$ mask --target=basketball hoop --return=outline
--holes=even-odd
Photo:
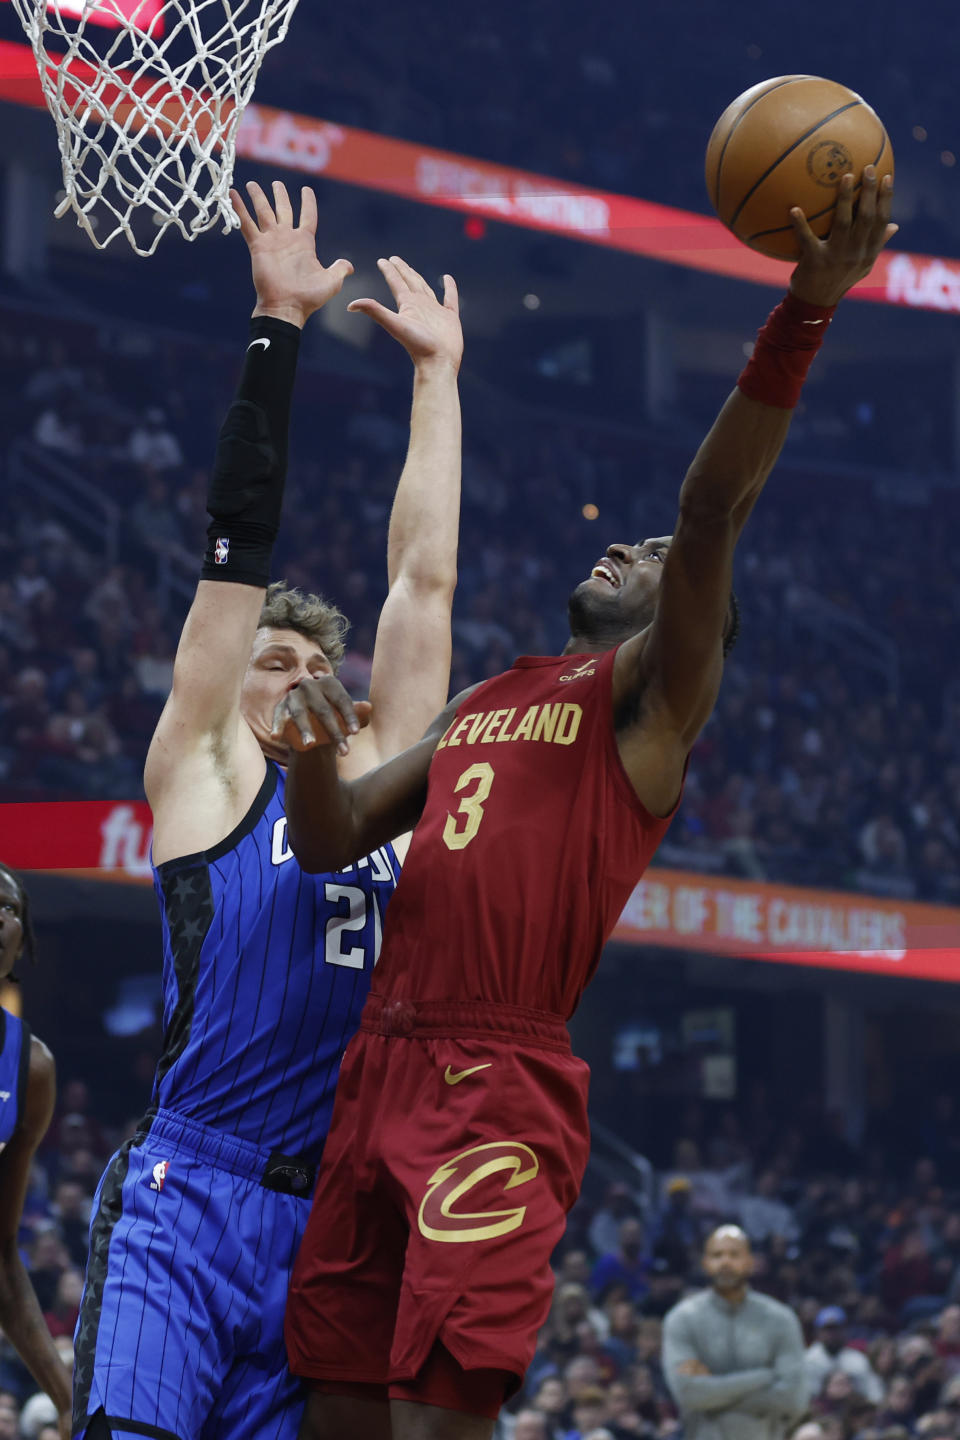
[[[239,224],[229,202],[239,121],[252,96],[266,50],[283,41],[298,0],[12,0],[37,61],[44,97],[57,126],[65,196],[54,212],[58,218],[71,210],[98,250],[122,233],[138,255],[150,255],[171,225],[188,241],[222,221],[225,230]],[[151,212],[156,233],[149,237],[134,232],[134,217],[141,211]]]

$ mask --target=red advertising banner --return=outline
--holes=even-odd
[[[655,945],[761,960],[947,981],[960,981],[960,908],[887,900],[846,892],[820,891],[782,885],[703,876],[664,868],[651,869],[629,900],[613,938],[628,943]],[[152,823],[149,808],[144,802],[90,802],[0,805],[0,857],[20,870],[66,871],[103,879],[149,882]]]
[[[132,21],[137,29],[149,33],[156,39],[163,34],[164,26],[162,14],[164,0],[47,0],[46,7],[47,12],[71,19],[85,18],[87,22],[113,28]]]
[[[741,245],[714,217],[587,187],[258,104],[250,104],[242,118],[237,137],[237,154],[257,162],[328,178],[417,201],[611,248],[686,267],[778,287],[785,285],[789,265],[761,256]],[[870,277],[851,292],[856,299],[960,314],[960,261],[889,250],[880,257]],[[26,46],[0,41],[0,98],[41,109],[44,103],[32,54]],[[146,79],[133,87],[141,91],[152,83]]]
[[[639,944],[653,944],[739,957],[937,980],[960,981],[960,908],[896,901],[845,892],[817,891],[775,884],[694,875],[658,867],[649,871],[628,902],[613,938]]]
[[[150,881],[150,854],[152,815],[146,802],[80,801],[41,803],[10,803],[0,805],[0,856],[7,863],[21,870],[66,871],[128,881]]]
[[[789,264],[758,255],[738,242],[715,217],[589,188],[256,104],[248,106],[238,131],[237,154],[431,204],[569,237],[692,268],[780,287],[786,283]],[[859,299],[960,313],[960,261],[889,251],[881,256],[870,277],[851,293]]]

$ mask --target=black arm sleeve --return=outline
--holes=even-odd
[[[203,579],[229,581],[264,588],[269,584],[272,550],[278,533],[287,465],[289,420],[301,331],[295,325],[268,316],[251,320],[250,339],[237,395],[221,428],[208,491],[207,508],[212,520],[207,532],[208,545],[201,572]]]

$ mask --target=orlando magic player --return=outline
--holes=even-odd
[[[34,1152],[48,1129],[55,1103],[55,1069],[52,1054],[16,1015],[0,1008],[0,1326],[43,1391],[55,1400],[63,1440],[70,1435],[70,1376],[58,1354],[19,1254],[18,1234]],[[33,959],[34,942],[27,893],[19,876],[0,863],[0,981],[9,978],[20,958]]]
[[[304,677],[327,676],[344,773],[356,777],[416,739],[447,694],[459,503],[460,425],[457,378],[462,346],[455,285],[447,277],[444,301],[400,258],[378,262],[398,309],[363,300],[352,302],[404,345],[416,366],[410,447],[391,516],[388,546],[389,593],[380,617],[370,683],[371,706],[353,707],[332,675],[342,654],[343,617],[320,599],[268,584],[271,548],[279,523],[292,389],[301,327],[312,313],[336,295],[353,267],[344,259],[325,269],[316,258],[316,200],[305,187],[297,225],[285,187],[274,184],[272,205],[257,185],[248,186],[255,219],[235,191],[232,198],[251,254],[257,299],[239,392],[222,429],[207,502],[212,519],[202,576],[177,651],[172,690],[146,758],[145,785],[155,820],[153,859],[163,927],[165,1038],[149,1111],[135,1136],[111,1161],[97,1193],[85,1294],[76,1336],[74,1435],[100,1440],[113,1436],[294,1440],[303,1404],[287,1370],[282,1323],[289,1275],[305,1223],[342,1052],[357,1023],[379,949],[383,910],[397,881],[398,850],[389,845],[338,874],[305,874],[287,844],[284,799],[286,747],[272,729],[276,705]]]

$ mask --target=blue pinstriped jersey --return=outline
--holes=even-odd
[[[284,802],[285,774],[270,761],[264,783],[247,816],[230,836],[212,850],[167,862],[153,870],[163,921],[164,1044],[151,1103],[288,1156],[318,1159],[329,1124],[341,1056],[358,1023],[380,948],[384,908],[396,885],[400,865],[390,845],[340,873],[313,875],[303,872],[289,847]]]
[[[30,1044],[30,1032],[20,1018],[0,1008],[0,1151],[9,1142],[22,1118],[26,1097]]]

